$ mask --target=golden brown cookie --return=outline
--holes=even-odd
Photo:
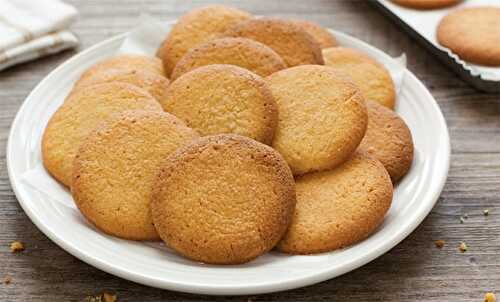
[[[165,91],[170,81],[166,77],[144,70],[120,69],[111,69],[109,70],[105,70],[83,78],[77,81],[72,92],[73,93],[78,90],[85,89],[89,86],[99,84],[113,82],[122,82],[132,84],[149,92],[153,97],[159,101],[164,98]]]
[[[177,64],[174,69],[171,76],[173,80],[185,73],[198,67],[213,64],[229,64],[239,66],[249,70],[263,77],[267,76],[275,72],[286,68],[286,64],[283,60],[274,50],[263,44],[253,40],[242,38],[222,38],[213,40],[195,47],[186,53]]]
[[[103,60],[97,63],[85,71],[80,78],[81,79],[106,71],[118,69],[122,70],[124,69],[129,71],[133,70],[144,71],[148,71],[157,74],[161,76],[165,76],[165,74],[161,60],[157,58],[143,55],[129,54],[123,54]]]
[[[392,202],[393,188],[389,175],[380,162],[366,155],[356,153],[351,159],[340,166],[332,170],[307,174],[296,179],[297,204],[292,222],[286,234],[277,246],[278,250],[293,254],[310,254],[330,251],[351,245],[368,237],[381,223]]]
[[[360,89],[366,100],[370,100],[375,101],[389,108],[393,109],[395,105],[396,94],[394,84],[390,74],[385,67],[367,55],[353,49],[341,47],[336,47],[323,50],[325,65],[332,67],[338,71],[349,76],[352,80]]]
[[[158,177],[153,194],[152,205],[153,220],[160,237],[171,247],[186,257],[201,262],[217,264],[235,264],[247,262],[265,253],[274,247],[283,235],[288,227],[294,211],[295,201],[294,181],[289,168],[279,153],[267,146],[245,137],[227,134],[201,138],[180,149],[165,162]]]
[[[469,62],[489,66],[500,66],[500,7],[475,7],[465,8],[453,11],[442,19],[437,30],[437,39],[440,44],[448,48],[462,59]]]
[[[232,65],[208,65],[193,70],[181,76],[168,87],[165,98],[160,102],[165,110],[185,121],[188,126],[198,131],[202,136],[225,133],[233,133],[246,136],[267,144],[271,143],[276,128],[278,117],[277,106],[265,80],[248,70]]]
[[[287,69],[275,73],[267,78],[270,87],[278,106],[279,120],[272,146],[283,155],[295,175],[332,168],[344,162],[358,146],[365,133],[368,119],[363,97],[356,86],[338,74],[333,68],[317,65],[306,65]]]
[[[163,60],[164,67],[168,75],[170,75],[178,61],[192,48],[198,45],[219,37],[230,27],[236,24],[252,17],[249,13],[230,7],[219,5],[211,5],[195,9],[182,16],[174,26],[156,54]]]
[[[160,104],[147,92],[133,85],[118,83],[108,83],[91,86],[87,89],[83,89],[70,95],[62,106],[52,116],[45,130],[42,140],[42,155],[45,168],[58,180],[67,186],[71,186],[71,176],[73,165],[73,160],[81,143],[96,126],[107,119],[112,115],[127,110],[140,109],[158,111],[162,111]]]
[[[368,154],[377,159],[385,166],[392,180],[394,184],[407,173],[411,166],[413,159],[413,143],[411,133],[405,122],[394,112],[375,102],[367,101],[368,117],[369,118],[367,131],[358,149],[363,152]]]
[[[391,1],[400,5],[412,8],[419,9],[432,9],[441,8],[457,4],[458,3],[462,1],[460,0],[393,0]]]
[[[309,64],[322,64],[324,63],[319,43],[309,34],[303,29],[292,21],[274,18],[260,18],[258,19],[253,19],[242,22],[235,25],[226,32],[226,36],[249,38],[265,44],[271,48],[282,57],[285,62],[289,67],[293,66]]]
[[[292,20],[295,24],[299,26],[313,37],[319,44],[322,49],[332,47],[339,46],[335,38],[332,33],[325,28],[316,23],[304,20]]]
[[[124,112],[115,116],[104,123],[89,135],[82,144],[75,158],[73,171],[72,194],[76,204],[84,216],[92,223],[106,233],[126,239],[141,240],[155,240],[159,238],[152,221],[150,205],[153,184],[160,169],[160,164],[178,148],[197,138],[198,134],[173,115],[163,112],[134,110]]]

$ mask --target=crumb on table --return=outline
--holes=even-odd
[[[24,244],[18,241],[15,241],[10,244],[10,249],[12,253],[16,253],[21,252],[25,249]]]
[[[466,243],[465,242],[461,242],[459,246],[459,250],[463,253],[467,251],[468,249],[468,247]]]
[[[494,293],[490,292],[489,292],[485,294],[484,301],[487,302],[496,302],[496,297]]]
[[[117,302],[117,295],[106,292],[103,293],[95,296],[90,296],[86,297],[84,301],[87,302]]]
[[[483,212],[484,216],[488,216],[489,214],[489,209],[485,209]]]
[[[5,276],[3,280],[3,282],[5,285],[9,285],[12,281],[12,278],[9,276]]]
[[[445,241],[443,240],[436,240],[435,242],[435,246],[440,249],[444,247],[445,243]]]
[[[103,294],[103,301],[106,302],[115,302],[117,301],[117,297],[116,294],[112,294],[105,292]]]

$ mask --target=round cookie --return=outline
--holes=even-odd
[[[81,143],[94,128],[113,114],[127,110],[140,109],[158,111],[162,111],[160,104],[147,92],[135,86],[129,84],[115,82],[95,85],[70,94],[65,102],[52,116],[45,130],[42,140],[42,157],[45,168],[58,180],[67,186],[71,186],[71,177],[74,158]]]
[[[105,71],[113,70],[118,69],[122,70],[124,69],[129,71],[133,70],[144,71],[148,71],[157,74],[161,76],[165,76],[165,74],[161,60],[155,57],[151,57],[143,55],[129,54],[123,54],[103,60],[99,62],[92,66],[83,73],[80,78],[81,79],[92,76],[98,73]]]
[[[249,70],[263,77],[267,76],[275,72],[286,68],[286,64],[278,54],[266,45],[253,40],[242,38],[223,38],[210,41],[193,48],[185,54],[175,67],[170,78],[175,79],[185,73],[198,67],[213,64],[229,64],[238,66]]]
[[[367,131],[358,149],[359,150],[379,160],[384,166],[391,177],[394,184],[407,173],[411,166],[413,159],[413,154],[414,148],[411,133],[404,121],[394,112],[375,102],[367,101],[368,117],[368,124]]]
[[[289,67],[308,64],[322,64],[324,63],[319,43],[309,34],[303,29],[292,21],[274,18],[260,18],[245,21],[235,25],[226,32],[226,36],[249,38],[265,44],[271,48],[282,57],[285,62]]]
[[[72,194],[76,204],[83,215],[97,227],[106,233],[126,239],[139,240],[155,240],[159,238],[152,221],[150,205],[152,187],[160,168],[160,164],[178,148],[197,138],[197,133],[171,114],[161,112],[136,110],[121,113],[104,123],[89,135],[82,144],[76,156],[74,163],[72,187]]]
[[[159,101],[164,98],[164,94],[169,82],[169,80],[163,76],[144,70],[145,71],[128,69],[109,69],[80,79],[75,85],[72,93],[77,90],[86,88],[91,85],[113,82],[122,82],[131,84],[143,89],[150,93],[153,97]]]
[[[296,179],[297,204],[292,222],[286,234],[277,246],[278,251],[294,254],[310,254],[330,251],[351,245],[362,240],[370,235],[381,223],[392,202],[393,188],[389,175],[380,162],[366,155],[356,153],[351,159],[340,166],[332,170],[307,174]]]
[[[168,75],[170,75],[178,61],[192,48],[198,45],[219,37],[230,27],[236,24],[252,17],[249,13],[230,7],[219,5],[211,5],[193,10],[182,16],[173,27],[166,39],[162,44],[157,53],[163,61],[164,67]]]
[[[361,93],[355,85],[341,76],[333,68],[317,65],[304,65],[283,70],[273,74],[267,78],[269,86],[278,106],[279,120],[272,146],[283,155],[295,175],[333,168],[348,159],[358,146],[365,133],[368,119],[363,97]]]
[[[278,152],[267,146],[245,137],[227,134],[201,138],[182,148],[172,155],[162,168],[156,183],[151,204],[154,224],[161,238],[171,247],[186,257],[201,262],[217,264],[235,264],[247,262],[271,250],[281,238],[288,227],[294,212],[295,198],[294,179],[286,163]]]
[[[303,20],[291,20],[296,24],[312,36],[319,44],[322,49],[325,48],[334,47],[339,46],[334,36],[329,31],[318,24],[309,21]]]
[[[500,7],[474,7],[461,9],[453,11],[442,19],[437,30],[437,39],[440,44],[448,48],[462,59],[469,62],[489,66],[500,66]]]
[[[188,126],[198,131],[202,136],[225,133],[233,133],[246,136],[267,144],[271,143],[276,128],[278,117],[277,106],[265,80],[248,70],[232,65],[207,65],[186,73],[173,82],[167,89],[165,98],[160,102],[165,110],[185,121]]]
[[[400,5],[412,8],[419,9],[432,9],[441,8],[457,4],[458,3],[462,1],[460,0],[393,0],[391,1]]]
[[[341,47],[335,47],[322,50],[326,65],[332,67],[338,71],[349,76],[353,82],[357,85],[363,94],[366,100],[370,100],[375,101],[389,108],[393,109],[395,105],[396,94],[394,84],[391,76],[385,67],[367,55],[353,49]]]

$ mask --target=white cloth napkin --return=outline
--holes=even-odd
[[[78,13],[74,7],[66,4],[59,0],[0,0],[0,70],[4,69],[15,64],[31,60],[69,48],[74,47],[78,44],[78,40],[75,35],[67,30],[70,24],[76,20]]]

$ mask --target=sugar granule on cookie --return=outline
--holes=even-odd
[[[435,242],[435,246],[440,249],[444,247],[445,243],[445,241],[443,240],[436,240]]]
[[[10,249],[12,253],[17,253],[21,252],[25,250],[25,247],[23,243],[18,241],[15,241],[10,244]]]

